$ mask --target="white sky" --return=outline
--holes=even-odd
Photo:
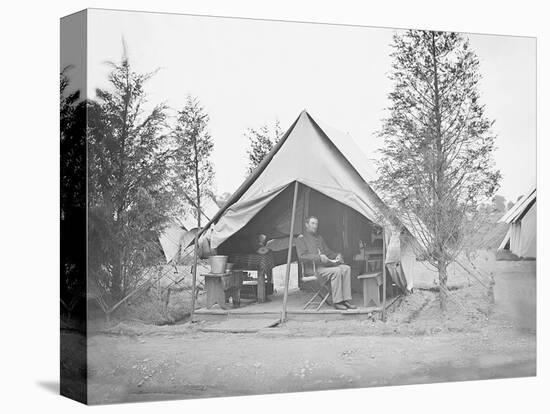
[[[90,10],[88,25],[88,88],[91,93],[97,87],[106,87],[108,68],[104,61],[119,61],[122,53],[121,38],[125,39],[133,67],[138,73],[161,69],[146,86],[151,104],[163,102],[176,109],[183,107],[187,93],[197,96],[211,117],[210,130],[215,146],[213,157],[218,193],[234,191],[246,176],[248,140],[242,135],[249,126],[255,128],[278,119],[285,131],[304,108],[327,124],[350,134],[369,158],[378,158],[376,151],[383,143],[374,135],[381,127],[381,120],[389,103],[387,97],[392,87],[387,77],[391,62],[389,58],[392,29],[262,21],[101,10]],[[503,175],[500,194],[514,200],[536,184],[536,43],[534,38],[482,35],[468,35],[480,59],[483,78],[480,86],[488,117],[496,120],[494,129],[498,136],[495,160]]]

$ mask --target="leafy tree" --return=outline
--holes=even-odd
[[[81,208],[85,208],[85,151],[86,145],[85,134],[86,130],[85,117],[85,107],[82,103],[80,97],[80,91],[69,91],[70,80],[67,74],[72,68],[68,65],[60,74],[60,117],[61,165],[61,213],[62,217],[70,214],[70,210],[75,207]]]
[[[284,134],[277,119],[271,129],[266,124],[257,129],[249,128],[244,135],[250,140],[250,146],[247,152],[249,160],[249,165],[247,171],[248,175],[255,169],[281,138]]]
[[[174,188],[167,179],[174,153],[169,146],[166,122],[166,107],[162,104],[154,106],[149,112],[144,109],[148,99],[143,86],[155,73],[138,74],[132,68],[125,50],[120,63],[109,63],[111,71],[108,77],[110,88],[96,90],[97,100],[88,102],[88,159],[89,177],[88,188],[89,220],[89,267],[91,274],[116,300],[137,285],[143,274],[143,269],[158,260],[159,249],[156,240],[166,221],[174,199]]]
[[[210,158],[213,150],[213,142],[208,130],[209,117],[196,97],[188,96],[184,108],[178,112],[175,128],[171,132],[176,144],[178,159],[176,166],[176,170],[181,183],[184,196],[193,207],[198,227],[202,227],[201,218],[202,201],[206,197],[212,197],[212,187],[214,175],[212,163]]]
[[[86,289],[86,249],[82,242],[82,234],[86,224],[86,104],[82,101],[79,90],[70,92],[70,80],[68,74],[71,70],[72,66],[66,66],[60,74],[60,180],[61,238],[60,242],[61,258],[61,277],[60,290],[61,302],[69,315],[81,320],[85,319],[85,310],[83,296]]]
[[[479,61],[465,36],[457,33],[410,30],[393,36],[392,69],[389,77],[393,82],[393,89],[389,95],[390,102],[389,115],[384,121],[380,134],[384,139],[377,187],[390,198],[398,215],[420,241],[424,257],[438,270],[440,306],[444,312],[447,308],[447,267],[466,246],[478,223],[476,219],[478,202],[491,199],[498,188],[501,173],[495,169],[493,159],[495,137],[490,130],[494,122],[486,117],[478,89],[479,79]]]

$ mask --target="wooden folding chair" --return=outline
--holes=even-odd
[[[305,305],[303,309],[307,309],[311,306],[314,307],[317,312],[324,304],[328,302],[328,299],[331,294],[330,288],[325,281],[319,278],[316,267],[315,262],[312,260],[313,269],[314,275],[310,276],[305,276],[305,265],[303,261],[299,260],[301,268],[302,277],[301,279],[303,288],[314,293],[313,295]]]

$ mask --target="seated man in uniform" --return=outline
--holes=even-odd
[[[317,276],[325,282],[330,282],[333,304],[335,308],[340,310],[357,309],[351,302],[351,268],[344,263],[342,255],[336,253],[329,249],[322,237],[317,234],[318,225],[318,221],[317,217],[311,216],[305,220],[305,227],[306,231],[296,239],[296,248],[298,256],[306,265],[310,261],[314,261],[318,275]],[[313,274],[311,268],[306,267],[306,276]]]

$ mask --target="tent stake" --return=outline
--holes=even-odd
[[[286,267],[285,280],[284,290],[283,307],[281,319],[282,322],[286,321],[286,312],[287,308],[288,292],[290,273],[290,266],[292,251],[292,243],[294,234],[295,216],[297,200],[298,188],[299,182],[295,181],[293,200],[291,216],[291,220],[288,251]]]
[[[190,322],[194,322],[195,299],[196,285],[197,268],[198,258],[198,237],[200,232],[198,228],[197,230],[194,242],[194,258],[192,272],[192,294],[191,303]]]

